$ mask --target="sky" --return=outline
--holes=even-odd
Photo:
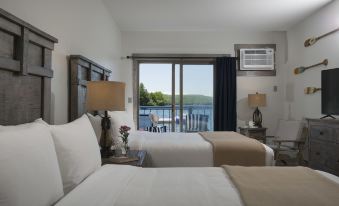
[[[183,94],[198,94],[208,96],[213,96],[213,65],[183,65]],[[140,83],[144,84],[146,89],[150,92],[160,91],[165,94],[171,94],[172,87],[171,83],[172,79],[172,64],[140,64]],[[178,63],[176,66],[176,92],[178,95],[179,87],[179,69],[180,67]]]

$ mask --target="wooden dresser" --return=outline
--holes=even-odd
[[[328,120],[312,119],[308,119],[309,131],[309,165],[311,168],[331,173],[335,175],[339,176],[339,120]]]

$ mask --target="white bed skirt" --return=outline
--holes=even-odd
[[[153,167],[213,167],[213,149],[211,144],[205,140],[197,133],[155,133],[139,131],[131,133],[129,137],[129,145],[131,149],[142,150],[147,150],[146,162],[146,166]],[[264,145],[266,152],[265,162],[268,167],[274,165],[274,154],[273,150],[265,145]]]

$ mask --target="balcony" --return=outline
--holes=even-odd
[[[183,132],[204,131],[213,131],[213,105],[209,104],[207,105],[183,105],[183,120],[182,122]],[[155,114],[159,116],[159,120],[158,125],[161,126],[166,126],[168,132],[180,132],[180,106],[178,105],[175,106],[175,116],[172,120],[172,106],[168,105],[169,106],[139,106],[139,129],[143,129],[150,126],[152,124],[148,116],[150,114]],[[175,131],[171,131],[172,127],[171,125],[172,121],[175,121]]]

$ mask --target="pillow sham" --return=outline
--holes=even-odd
[[[83,115],[82,117],[70,123],[62,125],[51,125],[50,128],[54,142],[58,159],[60,169],[63,182],[64,192],[65,194],[69,192],[87,177],[101,167],[101,159],[99,146],[97,142],[96,136],[91,124],[87,116]]]
[[[64,195],[62,181],[56,153],[52,137],[49,130],[45,125],[37,123],[29,123],[29,124],[14,126],[2,126],[0,133],[0,163],[1,167],[0,172],[0,205],[11,205],[15,206],[28,205],[40,206],[47,205],[52,205]]]
[[[18,125],[10,125],[6,126],[0,125],[0,132],[3,131],[15,131],[19,129],[24,129],[28,128],[33,125],[37,123],[41,123],[47,125],[48,125],[47,123],[42,120],[42,118],[39,118],[32,122],[28,123],[26,123]]]
[[[101,122],[102,118],[98,115],[94,116],[92,114],[88,113],[87,114],[87,115],[90,121],[96,135],[98,143],[100,142],[100,139],[102,131]]]
[[[124,111],[109,111],[108,113],[111,118],[111,120],[113,140],[115,144],[118,143],[122,142],[121,138],[118,136],[120,136],[119,129],[121,126],[126,125],[130,127],[131,129],[131,131],[135,131],[135,127],[136,128],[132,117],[128,112]]]

